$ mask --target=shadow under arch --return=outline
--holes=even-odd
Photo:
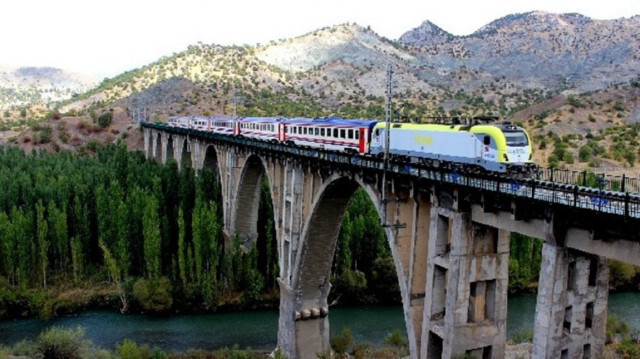
[[[258,225],[259,205],[261,192],[262,180],[266,176],[270,183],[272,183],[267,171],[266,166],[262,159],[258,156],[252,155],[245,161],[237,186],[235,193],[235,200],[231,199],[232,207],[230,224],[229,229],[232,232],[227,234],[231,237],[237,235],[244,246],[254,243],[258,236]]]
[[[153,153],[154,157],[157,162],[161,162],[162,160],[162,136],[161,132],[158,132],[156,136],[155,149]]]
[[[181,151],[181,166],[186,166],[193,167],[190,148],[191,146],[188,139],[184,139]]]
[[[314,306],[327,307],[326,298],[329,291],[329,279],[335,248],[344,215],[354,193],[361,185],[356,181],[343,177],[335,180],[327,185],[321,193],[314,205],[312,214],[304,230],[302,247],[303,251],[300,257],[300,263],[296,266],[299,273],[294,273],[292,287],[300,291],[302,301],[308,306]],[[324,298],[318,301],[320,297]]]
[[[174,140],[172,136],[169,136],[167,140],[166,159],[165,163],[168,163],[169,161],[174,159]]]

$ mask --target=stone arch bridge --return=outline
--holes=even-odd
[[[278,345],[288,358],[312,358],[329,348],[329,310],[327,297],[330,290],[329,275],[342,217],[354,191],[361,186],[376,205],[380,216],[386,220],[385,231],[395,264],[401,295],[411,358],[450,358],[455,355],[470,354],[479,358],[503,358],[506,338],[507,296],[510,233],[515,232],[544,239],[535,321],[533,358],[569,358],[598,357],[604,346],[608,291],[608,257],[640,265],[640,197],[545,181],[525,180],[516,181],[497,176],[466,175],[403,164],[392,164],[386,171],[379,160],[168,127],[160,124],[143,123],[145,155],[164,163],[174,158],[179,166],[210,167],[219,174],[222,192],[225,234],[238,234],[249,240],[257,237],[257,219],[261,178],[268,177],[272,195],[280,266],[279,281],[281,292],[278,334]]]

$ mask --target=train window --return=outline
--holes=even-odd
[[[486,146],[490,145],[490,136],[484,136],[484,145],[488,145]]]
[[[320,128],[315,128],[314,131],[314,135],[318,136],[320,132],[319,129]]]
[[[326,129],[322,128],[320,130],[320,135],[324,137],[325,135],[325,130]]]
[[[357,129],[355,132],[355,136],[354,137],[355,139],[359,139],[359,132]]]
[[[345,134],[345,130],[343,129],[341,129],[340,132],[340,138],[346,138]]]
[[[339,137],[338,134],[338,129],[334,129],[333,132],[333,137],[337,138]]]
[[[353,139],[353,130],[347,130],[347,138],[349,139]]]
[[[527,146],[528,144],[528,140],[524,132],[504,132],[506,140],[508,146]]]

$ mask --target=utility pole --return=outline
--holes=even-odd
[[[393,70],[391,64],[388,64],[387,71],[387,85],[386,94],[387,96],[385,110],[385,133],[384,131],[385,140],[383,173],[382,184],[382,226],[385,227],[389,225],[387,222],[387,205],[388,201],[387,194],[387,175],[389,168],[390,127],[391,118],[392,98],[392,76]]]
[[[397,198],[390,200],[387,195],[388,193],[387,177],[390,165],[390,131],[392,118],[392,76],[393,72],[392,65],[389,63],[387,70],[387,100],[385,110],[385,138],[384,161],[383,169],[381,205],[382,205],[382,212],[381,227],[390,227],[396,230],[402,228],[406,228],[406,223],[401,223],[397,221],[394,223],[389,223],[387,216],[387,206],[389,202],[404,202],[406,201]]]
[[[236,95],[236,90],[235,83],[233,83],[233,117],[236,117],[236,104],[237,100]]]

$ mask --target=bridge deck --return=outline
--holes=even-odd
[[[640,219],[640,194],[630,192],[639,190],[637,179],[602,175],[595,178],[595,182],[601,184],[601,188],[594,188],[583,185],[588,181],[586,172],[572,172],[561,170],[545,169],[534,178],[515,178],[506,174],[490,173],[468,173],[428,167],[418,164],[396,163],[392,162],[387,170],[392,173],[422,179],[507,195],[513,197],[548,203],[629,218]],[[384,171],[384,163],[381,159],[309,148],[297,147],[279,143],[265,142],[246,138],[222,135],[190,129],[172,127],[162,124],[142,123],[142,126],[184,135],[206,138],[210,140],[251,147],[259,150],[295,156],[334,165],[353,167],[365,170]]]

